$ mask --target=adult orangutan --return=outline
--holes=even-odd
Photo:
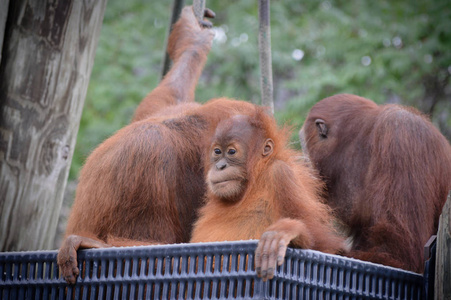
[[[207,153],[205,167],[208,187],[205,206],[200,210],[200,216],[194,227],[191,242],[203,242],[260,239],[255,256],[256,273],[265,280],[273,277],[276,266],[283,263],[287,247],[290,243],[294,247],[313,249],[331,253],[342,253],[345,249],[344,239],[337,234],[333,226],[333,218],[328,207],[322,202],[319,196],[322,184],[299,159],[299,154],[288,147],[288,131],[278,129],[275,120],[264,112],[262,108],[257,108],[251,114],[234,116],[220,122]]]
[[[168,50],[174,65],[161,82],[142,102],[137,109],[132,123],[119,131],[100,145],[88,158],[81,172],[75,200],[68,222],[65,239],[58,253],[58,263],[63,277],[70,283],[74,283],[79,272],[77,265],[77,249],[82,248],[92,248],[159,243],[174,243],[189,242],[193,221],[205,191],[202,164],[202,152],[219,121],[235,114],[241,114],[255,107],[251,103],[221,99],[216,99],[202,106],[193,102],[195,88],[210,49],[213,33],[199,24],[193,15],[192,8],[188,7],[183,10],[179,21],[175,24],[169,39]],[[206,10],[206,16],[213,17],[213,12]]]
[[[352,250],[349,255],[361,259],[422,273],[423,269],[423,248],[429,237],[436,232],[438,225],[438,218],[451,186],[451,148],[445,137],[432,125],[428,119],[415,109],[391,104],[378,106],[372,101],[353,95],[344,94],[326,98],[313,106],[300,132],[300,136],[304,151],[327,184],[328,202],[337,212],[342,221],[346,224],[353,239]]]

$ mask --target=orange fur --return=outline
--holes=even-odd
[[[191,242],[230,241],[235,240],[258,239],[265,237],[265,232],[274,231],[280,234],[286,247],[289,243],[296,247],[314,249],[331,253],[341,253],[345,248],[343,238],[338,235],[334,228],[333,217],[329,208],[322,201],[320,196],[322,184],[306,166],[299,159],[300,154],[288,147],[288,130],[278,128],[274,119],[260,109],[256,109],[250,116],[250,126],[254,129],[253,139],[246,141],[246,145],[256,145],[248,147],[246,171],[248,183],[243,195],[240,199],[232,202],[226,201],[215,195],[211,190],[207,190],[206,203],[201,209],[193,230]],[[268,138],[274,140],[274,150],[269,156],[261,156],[262,143],[258,140],[263,141]],[[206,159],[205,171],[215,167],[210,160]],[[278,252],[278,247],[272,247],[269,252]],[[219,136],[219,141],[225,137]]]

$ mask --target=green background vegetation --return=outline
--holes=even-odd
[[[292,124],[295,130],[299,129],[310,107],[320,99],[338,93],[354,93],[381,103],[390,102],[414,106],[431,116],[435,124],[450,140],[451,134],[451,7],[448,0],[390,1],[358,1],[275,0],[271,2],[271,26],[274,88],[276,115],[279,122]],[[166,38],[173,1],[109,0],[106,11],[87,97],[83,113],[70,175],[74,179],[87,156],[99,143],[129,122],[137,103],[159,83]],[[203,102],[211,98],[223,96],[256,102],[260,100],[258,53],[258,16],[256,0],[227,1],[209,0],[206,4],[218,14],[214,23],[217,34],[205,69],[196,92],[196,100]]]

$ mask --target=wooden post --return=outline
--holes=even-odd
[[[9,5],[9,0],[0,0],[0,62],[1,64],[2,53],[2,49],[4,37],[5,28],[8,11]]]
[[[434,299],[439,300],[451,300],[451,190],[443,209],[440,218],[437,236],[437,248],[436,261],[435,284]]]
[[[107,0],[69,0],[61,1],[39,0],[10,0],[0,70],[0,251],[50,249],[52,246],[79,125]]]
[[[193,0],[193,10],[194,14],[199,21],[202,21],[204,17],[204,13],[206,5],[206,0]]]
[[[271,45],[270,18],[270,0],[259,0],[259,48],[260,58],[261,80],[261,94],[262,98],[261,105],[269,108],[272,113],[274,113],[273,92],[272,66]]]

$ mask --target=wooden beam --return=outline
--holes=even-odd
[[[61,1],[39,0],[10,0],[0,71],[0,251],[52,249],[55,233],[79,126],[80,119],[88,86],[107,0],[69,0]]]
[[[451,299],[451,229],[451,190],[443,208],[439,223],[439,226],[437,236],[437,248],[436,261],[435,284],[434,299],[439,300],[447,300]]]
[[[261,94],[262,98],[261,105],[269,108],[272,113],[274,113],[273,92],[272,64],[271,45],[270,18],[270,0],[259,0],[259,40],[258,38],[259,46],[260,59],[261,81]]]
[[[5,31],[5,27],[7,18],[9,4],[9,0],[0,0],[0,62],[1,64],[2,53],[3,43]]]

